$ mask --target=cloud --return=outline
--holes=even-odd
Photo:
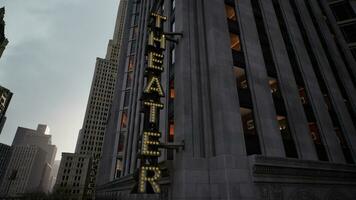
[[[35,129],[38,123],[45,123],[50,126],[53,137],[53,143],[58,146],[59,151],[73,151],[76,143],[76,139],[79,129],[81,128],[94,69],[96,57],[103,57],[106,51],[107,42],[112,36],[114,28],[118,3],[118,0],[33,0],[29,1],[19,0],[0,0],[0,6],[5,5],[6,9],[5,19],[6,23],[6,34],[10,42],[0,60],[0,84],[10,89],[15,94],[7,113],[8,120],[0,137],[0,142],[10,144],[14,136],[17,126],[23,126]],[[59,152],[57,158],[61,157]]]

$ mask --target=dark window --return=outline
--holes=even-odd
[[[356,23],[351,24],[345,25],[341,27],[341,32],[342,30],[344,37],[345,35],[345,38],[348,43],[352,43],[356,42]]]
[[[129,103],[130,93],[129,89],[128,91],[125,91],[124,98],[124,107],[128,107]]]
[[[337,21],[341,21],[351,19],[356,17],[355,13],[348,1],[345,1],[338,3],[330,6],[333,13]]]
[[[351,48],[351,52],[354,58],[356,59],[356,47],[352,47],[354,48]]]

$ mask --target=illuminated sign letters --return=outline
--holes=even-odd
[[[141,164],[139,171],[138,193],[160,193],[160,187],[158,182],[161,176],[161,172],[158,166],[158,158],[161,154],[159,150],[161,134],[159,130],[159,112],[164,106],[159,99],[165,95],[161,84],[161,74],[164,69],[163,65],[164,55],[163,53],[166,45],[166,37],[163,32],[163,24],[166,20],[166,17],[156,13],[151,13],[151,23],[148,28],[147,55],[148,63],[145,72],[146,83],[142,95],[142,108],[144,115],[144,125],[141,140],[140,156]]]

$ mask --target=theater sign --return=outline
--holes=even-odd
[[[138,193],[160,193],[160,187],[157,182],[161,177],[161,172],[158,163],[158,158],[161,154],[160,149],[159,151],[161,133],[159,129],[159,117],[160,111],[165,106],[161,102],[161,98],[164,97],[164,94],[161,82],[161,75],[164,70],[163,62],[164,58],[164,53],[166,45],[166,38],[163,29],[163,25],[167,18],[157,13],[151,13],[150,17],[153,22],[148,28],[147,59],[148,60],[145,75],[146,83],[144,87],[142,98],[142,105],[144,116],[144,124],[143,131],[141,135],[140,158],[141,163],[139,171],[138,186]]]

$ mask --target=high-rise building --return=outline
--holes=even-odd
[[[79,133],[75,153],[73,154],[68,153],[62,154],[62,162],[74,162],[66,165],[61,162],[59,173],[77,170],[76,163],[78,159],[70,159],[73,158],[85,159],[82,161],[91,165],[81,165],[80,169],[83,174],[88,174],[88,177],[81,177],[81,181],[79,185],[77,185],[78,180],[70,179],[61,180],[61,178],[57,178],[56,191],[68,196],[73,195],[80,198],[89,198],[94,195],[95,181],[99,159],[100,161],[103,145],[103,141],[108,119],[110,107],[113,100],[115,86],[118,76],[119,55],[121,51],[122,35],[123,25],[125,21],[127,0],[121,0],[119,6],[113,38],[109,42],[105,59],[97,58],[95,69],[84,120],[82,128]],[[64,185],[69,185],[74,186],[69,189]],[[81,185],[85,182],[85,186]]]
[[[59,194],[65,199],[86,199],[91,197],[87,195],[89,176],[90,170],[88,170],[91,165],[91,157],[88,155],[83,155],[75,153],[62,153],[62,159],[60,163],[59,170],[56,179],[56,183],[54,189],[55,195]]]
[[[1,187],[2,180],[6,170],[9,160],[9,159],[11,155],[11,147],[8,145],[0,143],[0,185]]]
[[[4,22],[5,8],[3,7],[1,8],[0,9],[0,57],[2,56],[3,52],[4,51],[6,46],[8,43],[8,41],[6,37],[5,36],[5,20]]]
[[[11,147],[11,155],[8,164],[0,189],[0,196],[5,197],[19,197],[28,195],[30,193],[35,193],[39,192],[48,193],[50,190],[51,172],[57,149],[55,145],[52,145],[51,139],[51,135],[49,135],[49,129],[47,125],[39,124],[36,130],[20,127],[18,127],[16,134]]]
[[[13,94],[7,89],[1,86],[0,87],[0,135],[1,133],[6,121],[6,115],[5,117],[6,112],[11,100]]]
[[[103,156],[99,165],[96,194],[97,199],[154,199],[183,200],[204,199],[237,200],[276,199],[280,200],[309,199],[356,199],[356,126],[356,107],[355,60],[342,34],[335,34],[335,30],[341,31],[336,21],[324,16],[330,1],[324,0],[213,0],[205,1],[179,0],[145,1],[129,0],[122,47],[128,49],[119,55],[119,70],[125,70],[125,77],[118,80],[104,141]]]

